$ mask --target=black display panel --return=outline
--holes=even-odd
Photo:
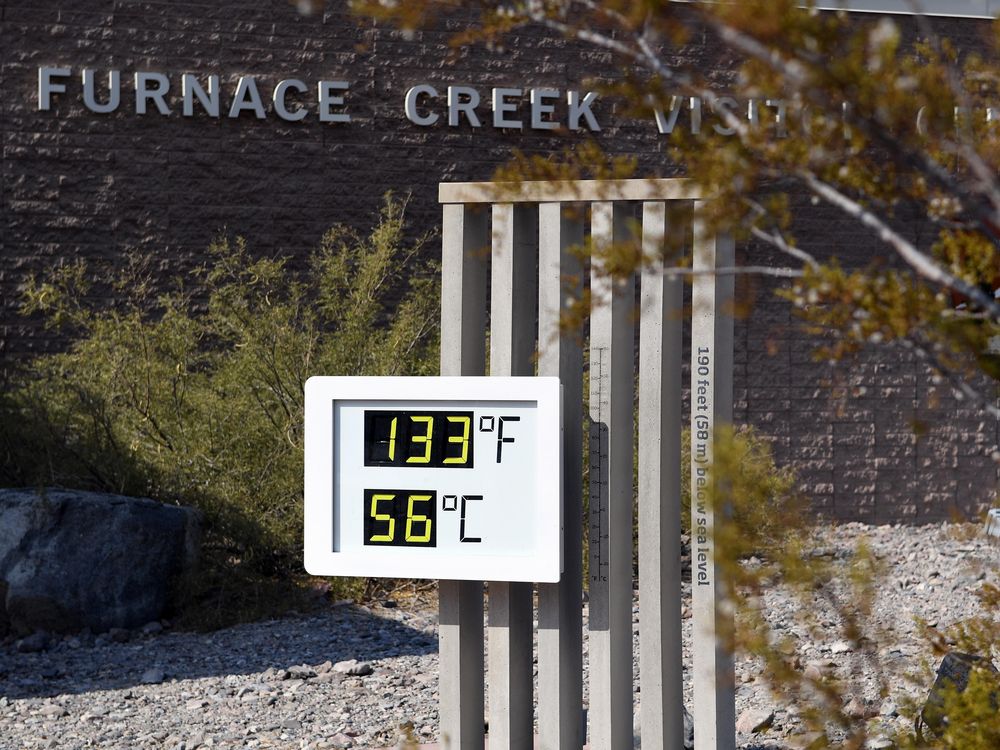
[[[366,410],[364,416],[364,466],[456,468],[474,468],[473,436],[473,411],[402,411]]]
[[[429,490],[378,489],[364,489],[364,544],[378,546],[436,547],[436,508],[437,492]]]

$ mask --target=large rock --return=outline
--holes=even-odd
[[[160,617],[166,604],[172,580],[195,564],[200,540],[200,515],[192,509],[167,506],[150,500],[89,492],[57,489],[36,490],[2,489],[0,493],[0,632],[8,628],[19,634],[40,630],[68,632],[87,627],[96,632],[140,626]]]

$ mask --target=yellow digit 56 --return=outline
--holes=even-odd
[[[411,439],[411,443],[424,443],[425,447],[424,455],[411,456],[406,459],[407,463],[416,463],[421,464],[430,462],[432,442],[431,440],[433,431],[433,416],[428,415],[426,416],[411,416],[412,423],[426,423],[426,430],[424,435],[412,435]]]
[[[394,541],[395,520],[392,515],[378,512],[378,503],[382,500],[387,500],[391,501],[395,498],[395,494],[373,494],[371,500],[370,516],[376,521],[388,521],[388,530],[386,534],[373,535],[370,539],[371,542],[390,542]],[[407,527],[407,534],[409,534],[409,521]]]

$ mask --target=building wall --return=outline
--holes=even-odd
[[[462,19],[412,37],[352,20],[335,0],[325,13],[303,18],[287,0],[254,1],[0,0],[0,337],[4,358],[22,358],[64,345],[15,313],[19,288],[29,276],[71,259],[85,258],[97,284],[95,297],[108,293],[101,283],[134,250],[155,255],[165,280],[200,263],[213,236],[243,234],[257,253],[304,256],[334,222],[369,227],[385,190],[412,194],[410,216],[418,226],[438,224],[437,184],[441,181],[485,180],[516,148],[543,155],[577,143],[587,134],[447,126],[443,119],[430,129],[415,126],[404,117],[403,97],[412,84],[471,84],[482,93],[481,118],[489,120],[489,90],[495,86],[588,90],[587,76],[620,76],[604,53],[525,33],[515,38],[500,55],[480,49],[452,49],[448,41]],[[776,457],[797,467],[816,510],[842,519],[925,521],[947,517],[955,508],[971,512],[996,491],[998,469],[989,455],[1000,438],[996,425],[934,388],[928,372],[896,352],[868,352],[852,365],[834,368],[811,361],[813,342],[803,337],[767,281],[743,280],[740,294],[755,304],[737,328],[736,417],[774,439]],[[299,124],[245,112],[237,118],[179,115],[180,75],[221,75],[225,111],[239,75],[254,75],[267,104],[271,88],[282,78],[349,81],[345,107],[350,123],[319,122],[313,90],[303,98],[314,110]],[[796,234],[819,255],[836,253],[848,264],[864,263],[881,250],[872,238],[831,210],[806,206]],[[608,150],[639,157],[644,175],[673,174],[653,122],[627,123],[612,103],[601,99],[594,109],[603,129],[596,137]],[[135,115],[130,76],[137,71],[162,72],[170,77],[172,115]],[[123,71],[122,104],[115,114],[93,114],[82,105],[80,70],[96,67],[102,101],[108,68]],[[675,61],[695,61],[721,87],[731,78],[735,60],[706,35],[671,53]],[[38,111],[38,67],[67,66],[74,72],[50,111]],[[970,45],[986,30],[983,21],[947,21],[947,31]],[[917,239],[930,230],[918,216],[906,226]],[[769,256],[766,248],[749,246],[742,255]]]

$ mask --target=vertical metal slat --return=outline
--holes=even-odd
[[[579,263],[568,250],[584,243],[583,217],[566,216],[561,203],[546,203],[539,206],[539,376],[560,376],[563,396],[563,573],[559,584],[538,584],[538,716],[539,746],[541,750],[579,750],[582,745],[582,485],[582,351],[574,331],[562,336],[560,322],[565,300],[582,288]]]
[[[632,322],[634,295],[632,279],[616,285],[602,270],[596,257],[590,282],[594,301],[591,319],[590,368],[590,449],[589,569],[590,596],[589,635],[590,678],[590,744],[593,750],[619,750],[632,746],[632,475],[634,330]],[[595,249],[627,239],[629,206],[603,201],[592,204],[592,233]]]
[[[493,204],[490,352],[490,374],[495,375],[532,375],[536,294],[534,284],[534,250],[536,238],[536,209],[531,205]],[[490,743],[492,750],[531,750],[533,742],[532,659],[532,587],[530,583],[490,582],[488,586],[489,690]]]
[[[714,644],[714,648],[693,648],[695,750],[732,750],[735,746],[734,661],[717,636],[731,626],[732,608],[719,598],[718,571],[715,564],[713,534],[715,515],[704,490],[712,461],[714,436],[718,425],[731,421],[732,411],[733,277],[711,273],[717,268],[730,267],[735,263],[733,239],[727,235],[713,237],[699,216],[697,203],[694,230],[694,277],[692,297],[691,408],[692,526],[692,622],[694,643]]]
[[[679,278],[667,279],[660,262],[647,266],[641,277],[638,436],[638,515],[640,630],[640,677],[641,691],[640,733],[643,750],[670,750],[681,747],[683,735],[680,538],[681,368],[681,310],[683,289]],[[667,226],[665,202],[647,202],[643,204],[642,236],[644,256],[657,258],[662,255]]]
[[[484,750],[483,586],[481,582],[441,580],[439,584],[439,671],[440,737],[442,747],[454,750]],[[485,302],[486,270],[484,257],[478,251],[486,247],[489,241],[486,214],[463,205],[444,205],[443,209],[442,266],[441,375],[483,375],[485,367]]]

